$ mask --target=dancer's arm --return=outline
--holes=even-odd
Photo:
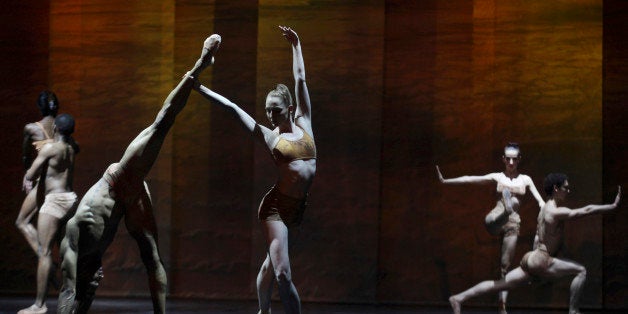
[[[203,96],[224,109],[231,114],[239,121],[240,121],[244,128],[252,134],[256,140],[259,140],[266,144],[270,144],[276,136],[273,131],[259,124],[247,113],[234,103],[225,97],[200,84],[193,87]]]
[[[598,213],[601,213],[613,210],[617,207],[621,198],[621,188],[619,185],[617,194],[614,203],[610,204],[600,205],[588,205],[584,207],[576,209],[571,209],[563,207],[557,208],[556,212],[553,216],[557,219],[562,220],[573,219],[582,217]]]
[[[461,176],[461,177],[445,179],[442,174],[440,170],[438,165],[436,165],[437,174],[440,182],[447,184],[455,184],[478,183],[488,183],[496,180],[495,173],[491,173],[486,175],[480,176]]]
[[[24,129],[22,148],[22,152],[23,154],[22,158],[25,171],[29,169],[33,162],[31,153],[33,148],[32,147],[32,134],[30,130],[29,129],[29,125],[26,125]]]
[[[54,150],[52,144],[45,144],[42,148],[33,162],[31,166],[27,171],[24,177],[23,184],[23,189],[28,193],[32,188],[32,183],[41,173],[42,167],[46,161],[54,155]]]
[[[539,208],[542,208],[545,204],[545,202],[539,193],[535,186],[533,181],[532,180],[529,176],[526,176],[526,183],[529,187],[530,191],[539,204]]]
[[[308,88],[307,88],[305,76],[305,69],[301,46],[299,38],[296,32],[289,27],[283,26],[279,26],[285,38],[292,45],[293,65],[293,74],[295,82],[295,90],[296,106],[295,117],[302,117],[309,121],[311,118],[311,105]]]

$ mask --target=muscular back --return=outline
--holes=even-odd
[[[33,144],[34,143],[51,139],[50,135],[54,133],[52,127],[53,123],[53,119],[45,118],[38,122],[31,123],[25,124],[24,130],[24,134],[22,146],[23,152],[23,157],[25,169],[28,169],[31,165],[33,160],[37,155],[37,151]]]

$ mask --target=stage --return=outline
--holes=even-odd
[[[382,305],[348,304],[303,303],[302,307],[303,313],[312,314],[406,314],[413,313],[438,314],[451,313],[451,309],[447,307],[408,305]],[[200,313],[223,314],[254,314],[257,310],[257,305],[255,301],[220,301],[177,299],[168,299],[167,306],[167,312],[173,314],[189,314]],[[152,313],[152,305],[150,299],[140,298],[100,298],[95,299],[89,314]],[[25,297],[0,297],[0,314],[12,314],[32,304],[33,298]],[[543,314],[566,313],[567,309],[556,309],[514,308],[509,310],[509,314],[521,314],[528,313]],[[463,313],[473,314],[488,313],[496,313],[496,309],[469,307],[463,309]],[[596,310],[583,309],[584,313],[590,314],[611,313],[620,313],[620,311]],[[47,303],[50,313],[55,313],[56,303],[56,298],[50,298]],[[280,302],[274,302],[273,307],[275,314],[283,313]]]

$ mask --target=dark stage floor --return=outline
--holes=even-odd
[[[321,304],[317,303],[303,303],[303,314],[387,314],[432,313],[437,314],[452,313],[449,308],[441,307],[374,305]],[[167,305],[167,312],[173,314],[189,314],[198,313],[221,314],[255,314],[258,308],[255,301],[237,301],[177,300],[169,299]],[[96,298],[90,312],[94,314],[133,313],[152,313],[152,305],[149,299],[136,299],[104,298]],[[16,313],[20,309],[32,305],[33,299],[24,297],[0,297],[0,314]],[[551,314],[566,313],[568,309],[556,310],[522,309],[511,309],[508,314]],[[462,313],[474,314],[497,313],[495,309],[481,308],[465,308]],[[56,299],[51,299],[47,303],[50,313],[55,313]],[[588,314],[611,313],[621,313],[614,311],[586,310],[582,311]],[[274,314],[283,313],[280,303],[276,302],[273,306]]]

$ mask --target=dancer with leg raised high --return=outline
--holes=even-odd
[[[166,99],[154,122],[134,139],[127,148],[120,161],[109,166],[101,178],[88,191],[79,203],[76,214],[68,222],[65,236],[61,245],[63,280],[63,286],[59,295],[58,313],[86,313],[90,306],[102,275],[101,264],[103,255],[115,236],[118,226],[123,217],[127,228],[138,244],[142,260],[147,270],[154,313],[165,313],[166,275],[158,250],[157,228],[153,214],[151,198],[146,184],[144,180],[156,160],[162,145],[179,112],[184,108],[194,83],[194,79],[201,71],[212,63],[213,55],[220,45],[220,36],[212,35],[205,41],[201,56],[194,66],[171,92]]]

